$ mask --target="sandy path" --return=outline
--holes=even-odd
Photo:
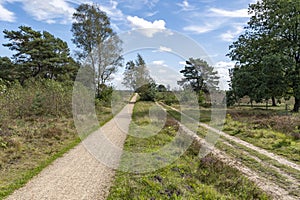
[[[236,159],[229,156],[224,152],[221,151],[207,143],[206,140],[201,138],[195,133],[179,122],[178,122],[182,131],[194,138],[194,140],[198,142],[201,146],[204,146],[209,149],[214,156],[223,162],[234,168],[238,169],[241,172],[252,181],[260,188],[265,191],[269,194],[275,199],[282,200],[295,200],[298,198],[293,195],[290,195],[289,191],[285,188],[280,187],[277,183],[270,180],[261,176],[253,170],[246,166],[241,162]],[[287,160],[286,159],[260,148],[253,145],[238,138],[231,136],[224,132],[209,126],[209,125],[195,121],[195,122],[201,126],[218,134],[223,136],[229,140],[249,148],[276,161],[281,164],[288,166],[297,170],[300,170],[300,168],[297,164]],[[295,179],[288,174],[284,173],[288,182],[294,184],[291,186],[297,188],[299,185],[299,180]],[[170,106],[163,104],[164,106],[172,109],[184,115],[185,114],[176,109]],[[261,160],[258,162],[265,165],[270,165]],[[280,169],[274,166],[268,166],[271,167],[280,172]],[[222,143],[228,143],[223,140],[221,138]],[[247,153],[245,150],[240,153]],[[254,157],[258,160],[259,158]],[[165,110],[164,107],[161,108]],[[191,119],[188,115],[187,117]]]
[[[291,196],[288,191],[283,188],[280,187],[275,183],[267,179],[262,177],[254,171],[235,159],[229,156],[225,153],[212,146],[205,141],[205,139],[200,138],[197,134],[190,130],[185,126],[179,122],[178,122],[180,129],[181,130],[188,135],[194,138],[194,140],[202,146],[206,146],[206,148],[209,148],[211,153],[219,160],[234,168],[235,168],[244,174],[248,179],[252,181],[260,188],[264,191],[271,195],[274,199],[279,200],[294,200],[298,199],[294,196]]]
[[[285,165],[300,171],[300,167],[299,165],[288,160],[284,158],[266,150],[249,143],[236,137],[230,135],[224,132],[210,126],[204,123],[203,123],[196,121],[190,117],[189,116],[185,116],[188,117],[190,119],[195,121],[199,125],[203,127],[228,139],[246,147],[266,156],[274,160],[283,165]],[[172,109],[184,115],[186,115],[177,109],[167,105],[163,104],[163,105]]]
[[[8,197],[7,200],[41,200],[45,199],[56,200],[78,200],[82,199],[93,200],[101,200],[106,198],[109,193],[109,189],[116,171],[98,161],[100,157],[97,159],[92,155],[89,152],[85,147],[85,145],[93,145],[97,144],[96,140],[104,135],[117,147],[122,149],[131,120],[131,116],[133,109],[136,96],[134,96],[130,104],[127,104],[120,113],[94,133],[89,136],[84,142],[80,144],[60,158],[55,161],[30,181],[22,188],[21,188]],[[105,161],[111,161],[116,167],[119,161],[120,152],[114,155],[106,154],[106,151],[101,153],[96,156],[105,156]],[[101,145],[98,144],[95,149],[105,150],[105,148],[96,148]]]

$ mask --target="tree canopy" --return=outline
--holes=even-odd
[[[211,66],[204,60],[198,58],[196,59],[190,58],[186,63],[185,68],[179,72],[183,74],[184,78],[178,82],[179,85],[184,86],[189,85],[194,91],[198,93],[202,91],[208,94],[209,90],[216,89],[218,88],[218,82],[219,84],[217,73],[212,66]]]
[[[4,30],[4,37],[11,42],[2,45],[17,53],[13,54],[11,63],[7,58],[0,58],[0,67],[8,72],[7,80],[16,79],[22,83],[25,80],[32,77],[38,77],[58,80],[72,77],[74,78],[78,68],[78,64],[70,57],[70,51],[66,43],[60,39],[55,37],[47,31],[42,32],[33,30],[31,27],[24,26],[20,26],[18,31],[12,31]]]
[[[135,91],[140,87],[149,83],[154,82],[154,81],[151,77],[148,69],[144,60],[140,54],[137,54],[137,58],[135,61],[131,61],[133,60],[127,62],[125,70],[123,74],[124,78],[123,82],[121,83],[125,86]]]
[[[146,64],[144,60],[140,54],[137,54],[137,58],[135,61],[131,61],[133,60],[127,62],[125,70],[123,74],[124,78],[122,84],[138,93],[139,93],[141,100],[152,101],[154,100],[156,91],[156,85],[153,79],[151,78],[149,70],[147,68]]]
[[[95,74],[96,85],[97,91],[97,96],[101,96],[101,92],[106,82],[112,79],[112,74],[117,72],[118,67],[122,67],[123,63],[122,50],[122,42],[115,32],[111,29],[110,20],[104,11],[100,10],[99,6],[87,4],[81,4],[73,15],[74,22],[73,22],[71,31],[73,32],[73,38],[72,40],[79,50],[77,53],[78,57],[85,60],[93,70]]]
[[[249,6],[249,12],[252,16],[244,33],[230,47],[230,52],[228,55],[232,60],[237,62],[237,66],[234,70],[232,78],[232,88],[238,97],[242,97],[242,95],[249,95],[253,100],[257,100],[273,98],[273,105],[275,97],[279,98],[283,96],[290,95],[295,96],[295,102],[293,111],[298,112],[300,105],[300,41],[299,37],[300,33],[300,7],[299,0],[263,0]],[[237,92],[243,90],[246,92]]]

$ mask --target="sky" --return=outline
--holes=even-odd
[[[139,34],[135,31],[145,28],[152,28],[152,31],[140,31],[143,35],[139,36],[140,40],[159,41],[156,46],[148,46],[144,48],[140,42],[139,51],[132,51],[124,53],[125,59],[134,59],[137,53],[143,54],[142,55],[150,67],[150,71],[161,83],[176,86],[170,82],[181,77],[177,70],[183,68],[185,60],[189,58],[185,53],[192,51],[186,48],[184,53],[178,53],[185,44],[197,44],[203,51],[200,53],[193,55],[206,60],[218,71],[220,78],[220,89],[227,89],[228,71],[234,64],[226,55],[229,51],[229,45],[236,40],[238,36],[244,32],[244,28],[249,20],[248,10],[249,4],[254,3],[256,0],[140,0],[95,0],[91,1],[81,0],[0,0],[0,44],[9,42],[3,36],[3,30],[17,30],[19,26],[24,25],[32,27],[35,30],[41,31],[45,30],[67,42],[73,55],[75,47],[71,40],[72,36],[71,28],[72,24],[72,15],[75,11],[76,7],[82,3],[95,3],[99,5],[101,10],[105,11],[110,18],[112,27],[114,31],[123,36],[133,29],[135,36]],[[0,48],[0,56],[10,56],[14,53],[1,45]],[[122,69],[119,74],[115,75],[116,81],[122,81]],[[164,33],[164,38],[159,36]]]

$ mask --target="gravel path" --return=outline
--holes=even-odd
[[[136,96],[131,99],[131,103],[125,106],[120,113],[98,130],[85,139],[85,141],[81,143],[62,157],[55,161],[30,181],[22,188],[21,188],[8,197],[7,200],[42,200],[46,199],[55,200],[81,200],[85,199],[90,200],[101,200],[106,198],[109,193],[109,189],[112,183],[115,172],[116,171],[98,161],[101,157],[95,158],[85,147],[85,145],[93,145],[97,144],[95,139],[104,135],[106,135],[109,141],[121,149],[123,146],[129,126]],[[106,156],[105,160],[111,159],[110,160],[116,167],[119,161],[120,153],[112,156],[103,151],[103,154],[99,154],[95,157],[103,155]]]

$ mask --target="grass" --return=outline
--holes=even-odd
[[[27,117],[29,118],[17,119],[7,119],[6,127],[2,126],[0,134],[0,199],[2,199],[10,194],[15,190],[26,184],[29,180],[40,172],[56,159],[74,147],[82,141],[78,136],[73,122],[73,118],[41,117]],[[100,126],[112,118],[112,114],[108,112],[109,108],[103,109],[97,113],[101,116]],[[91,131],[96,129],[99,127],[94,127]]]
[[[271,123],[269,123],[269,127],[264,127],[265,122],[258,121],[256,116],[256,120],[251,121],[248,117],[248,122],[245,122],[242,118],[236,119],[232,119],[231,115],[227,115],[226,124],[225,122],[224,131],[231,135],[232,135],[246,141],[259,147],[265,149],[278,155],[280,155],[300,165],[300,139],[294,139],[292,136],[292,132],[283,132],[287,130],[281,130],[278,128],[271,127],[277,125],[276,121],[284,120],[281,118],[276,119],[278,120],[273,120],[274,125]],[[285,120],[291,120],[290,118]]]
[[[299,155],[288,151],[288,147],[283,150],[283,147],[290,146],[297,148],[300,146],[297,140],[293,140],[288,133],[279,132],[279,126],[276,127],[278,131],[274,131],[271,126],[266,128],[261,126],[257,120],[258,117],[274,116],[278,117],[277,111],[253,111],[249,113],[244,113],[251,116],[253,120],[251,124],[251,119],[247,118],[248,123],[246,122],[246,117],[240,114],[243,118],[236,117],[234,121],[229,114],[224,128],[225,131],[234,135],[240,136],[240,138],[251,143],[274,152],[274,149],[277,149],[277,154],[290,158],[290,160],[294,160],[298,161]],[[286,177],[282,175],[281,171],[299,181],[299,172],[287,166],[283,165],[272,159],[255,151],[221,136],[222,140],[229,142],[230,146],[226,145],[227,144],[219,140],[216,144],[216,147],[232,156],[236,159],[240,160],[244,165],[257,172],[259,175],[271,180],[290,191],[291,195],[299,197],[300,196],[299,187],[293,186],[290,182],[286,180]],[[193,130],[202,138],[206,137],[207,131],[205,128],[199,127],[198,130]],[[173,110],[167,110],[174,117],[179,120],[181,116],[180,113]],[[279,169],[279,171],[269,166],[273,166]],[[281,124],[288,124],[284,120]],[[286,119],[286,121],[291,119],[290,117]],[[257,122],[254,125],[253,121]],[[245,136],[243,138],[239,135]],[[284,129],[284,126],[280,127]],[[265,146],[269,144],[269,147]],[[273,126],[278,124],[274,124]]]
[[[300,197],[299,188],[300,187],[292,188],[292,183],[288,181],[287,181],[286,177],[282,175],[282,173],[269,166],[268,167],[268,162],[265,162],[265,160],[260,160],[254,159],[255,153],[253,157],[252,156],[253,151],[251,154],[246,151],[247,153],[241,151],[239,146],[235,144],[231,143],[234,146],[229,146],[221,142],[218,142],[215,146],[225,152],[232,157],[239,160],[241,162],[246,166],[255,171],[259,174],[259,176],[263,177],[268,180],[270,180],[284,188],[289,191],[296,196]]]
[[[265,149],[278,155],[280,155],[300,165],[300,114],[294,114],[286,115],[286,113],[277,107],[273,109],[266,110],[262,109],[252,109],[248,107],[231,108],[227,110],[227,116],[223,131],[231,135],[239,138],[261,148]],[[188,108],[182,106],[181,109],[183,113],[187,113],[191,117],[205,123],[210,123],[210,113],[209,109],[202,108],[198,111],[192,111]],[[180,120],[181,114],[173,110],[169,109],[168,111],[172,116],[178,120]],[[178,107],[178,105],[174,107]]]
[[[32,81],[27,87],[22,87],[18,84],[13,85],[8,91],[0,96],[0,104],[4,107],[0,112],[0,199],[2,199],[10,194],[15,190],[21,187],[56,159],[77,145],[78,143],[92,132],[99,128],[99,126],[89,127],[80,139],[75,127],[72,115],[72,85],[64,85],[56,82],[44,80],[46,81]],[[95,109],[100,126],[105,124],[108,121],[124,107],[128,101],[130,93],[126,91],[116,91],[112,100],[114,105],[107,102],[96,100]],[[50,94],[56,94],[52,97]]]
[[[198,157],[199,146],[193,143],[183,155],[174,162],[163,168],[147,173],[130,173],[122,171],[117,171],[114,183],[110,191],[109,200],[128,199],[219,199],[270,199],[267,195],[261,191],[251,182],[247,179],[238,171],[217,160],[217,159],[210,155],[202,159]],[[130,135],[133,132],[137,133],[138,125],[147,127],[156,126],[155,122],[151,124],[148,115],[150,108],[155,107],[153,103],[147,102],[137,102],[134,108],[133,121],[130,126],[129,135],[125,141],[124,150],[131,152],[154,152],[172,140],[176,134],[179,125],[169,115],[165,124],[156,135],[145,138]],[[120,167],[127,162],[127,158],[123,155],[121,160]],[[140,129],[140,134],[143,134],[143,129]]]

